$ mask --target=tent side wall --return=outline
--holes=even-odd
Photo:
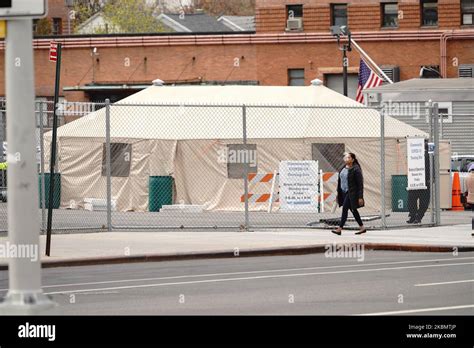
[[[190,204],[204,204],[208,210],[242,210],[243,205],[240,201],[243,191],[242,180],[227,178],[227,171],[226,164],[218,163],[217,158],[225,145],[239,143],[235,141],[190,141],[179,141],[176,166],[176,180],[178,192],[177,199]],[[305,140],[295,139],[249,139],[248,143],[257,145],[258,173],[272,173],[278,170],[279,162],[283,160],[313,160],[312,149],[312,144],[344,144],[344,151],[356,153],[363,169],[366,205],[364,212],[380,212],[381,200],[381,178],[380,139],[376,138],[310,138]],[[399,174],[406,175],[406,138],[385,138],[385,202],[387,211],[391,210],[392,182],[392,176]],[[269,193],[271,189],[271,183],[249,186],[251,193]],[[250,203],[251,210],[267,211],[268,203]],[[207,151],[205,157],[203,151]]]
[[[71,137],[69,138],[61,138],[58,142],[58,169],[61,174],[61,208],[69,208],[73,206],[84,209],[84,198],[106,199],[106,177],[102,175],[104,138],[81,138]],[[129,175],[125,177],[112,177],[112,197],[117,200],[117,211],[148,211],[148,186],[149,176],[172,176],[174,169],[174,159],[176,147],[176,141],[148,140],[118,138],[112,139],[111,144],[118,143],[131,144],[130,169]],[[45,163],[49,166],[50,141],[45,138],[45,149],[49,149],[45,155]]]
[[[148,211],[148,178],[155,175],[174,176],[176,186],[175,203],[202,204],[208,210],[219,210],[240,211],[244,208],[241,199],[244,187],[241,179],[227,179],[227,164],[219,158],[227,144],[238,144],[242,141],[230,140],[183,140],[179,141],[145,140],[120,138],[112,140],[112,143],[132,143],[130,175],[126,177],[112,177],[112,196],[117,199],[117,211]],[[258,173],[272,173],[277,170],[281,160],[312,160],[312,144],[322,143],[337,144],[343,143],[345,151],[356,153],[363,169],[365,182],[366,212],[380,210],[380,138],[311,138],[307,139],[249,139],[248,143],[257,145]],[[103,138],[63,138],[59,142],[59,168],[62,178],[61,208],[69,208],[72,200],[78,207],[83,208],[85,198],[106,198],[106,178],[102,176]],[[386,189],[385,193],[387,208],[390,209],[391,185],[391,175],[400,173],[400,167],[406,154],[394,138],[387,138],[386,143]],[[270,183],[251,187],[249,192],[262,193],[270,192]],[[265,211],[269,205],[260,203],[252,203],[250,209]],[[45,148],[49,149],[50,145],[45,141]]]
[[[189,141],[179,141],[176,161],[176,171],[177,201],[189,204],[203,204],[208,210],[219,210],[240,211],[244,208],[240,199],[243,193],[243,184],[241,179],[228,179],[226,164],[217,162],[220,150],[228,144],[239,143],[234,141]],[[312,160],[312,144],[322,143],[331,144],[344,144],[344,151],[356,153],[364,170],[366,211],[379,211],[381,202],[380,195],[380,140],[376,138],[347,138],[342,140],[337,138],[313,138],[309,139],[249,139],[248,144],[256,144],[257,148],[258,173],[272,173],[279,168],[279,162],[285,160]],[[386,199],[387,209],[390,205],[391,189],[391,175],[395,173],[399,159],[397,157],[397,139],[386,139]],[[261,183],[249,186],[249,192],[259,194],[271,192],[271,183]],[[250,203],[250,209],[257,211],[267,211],[268,203],[264,203]],[[342,166],[342,155],[340,161]]]

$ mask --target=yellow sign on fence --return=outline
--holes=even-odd
[[[0,23],[0,38],[5,38],[6,36],[6,22],[5,20],[1,20]]]

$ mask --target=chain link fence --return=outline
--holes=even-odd
[[[168,230],[191,229],[246,230],[270,228],[332,228],[340,223],[342,209],[337,199],[345,153],[355,153],[362,169],[364,207],[358,209],[365,227],[372,229],[463,223],[470,218],[469,212],[449,211],[451,200],[450,143],[439,139],[440,130],[434,119],[438,118],[436,105],[425,107],[420,114],[430,120],[428,132],[399,121],[383,108],[325,106],[237,105],[156,105],[114,103],[63,103],[58,106],[59,123],[53,199],[53,229],[57,231],[110,230]],[[46,230],[49,199],[51,132],[53,105],[48,101],[38,101],[36,111],[38,155],[38,180],[42,229]],[[5,231],[7,224],[7,180],[0,176],[6,202],[0,202],[0,230]],[[350,212],[345,228],[360,228]],[[406,190],[411,184],[416,190]]]

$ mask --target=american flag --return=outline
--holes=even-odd
[[[358,85],[356,97],[356,101],[360,103],[364,103],[364,96],[362,92],[365,89],[380,86],[384,81],[365,63],[363,59],[361,59],[360,62]]]

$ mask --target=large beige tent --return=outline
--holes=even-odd
[[[174,203],[203,205],[206,210],[242,210],[243,180],[229,178],[227,164],[219,159],[228,144],[241,144],[243,131],[242,120],[245,104],[248,143],[257,145],[258,173],[274,173],[282,160],[315,160],[312,143],[343,143],[346,151],[357,153],[364,171],[367,209],[380,210],[380,114],[321,85],[312,85],[305,87],[230,86],[152,86],[113,105],[110,109],[110,142],[131,144],[130,172],[124,177],[112,177],[112,193],[119,211],[148,211],[149,176],[173,176],[175,184]],[[83,207],[85,198],[106,198],[106,179],[102,171],[106,133],[105,107],[58,129],[58,167],[61,174],[61,208]],[[387,198],[389,202],[390,175],[398,172],[400,164],[399,141],[414,135],[427,136],[423,132],[391,117],[385,117]],[[267,205],[256,203],[251,205],[251,209],[264,210]],[[49,133],[45,137],[47,149],[51,138]],[[259,187],[268,191],[269,187]]]

